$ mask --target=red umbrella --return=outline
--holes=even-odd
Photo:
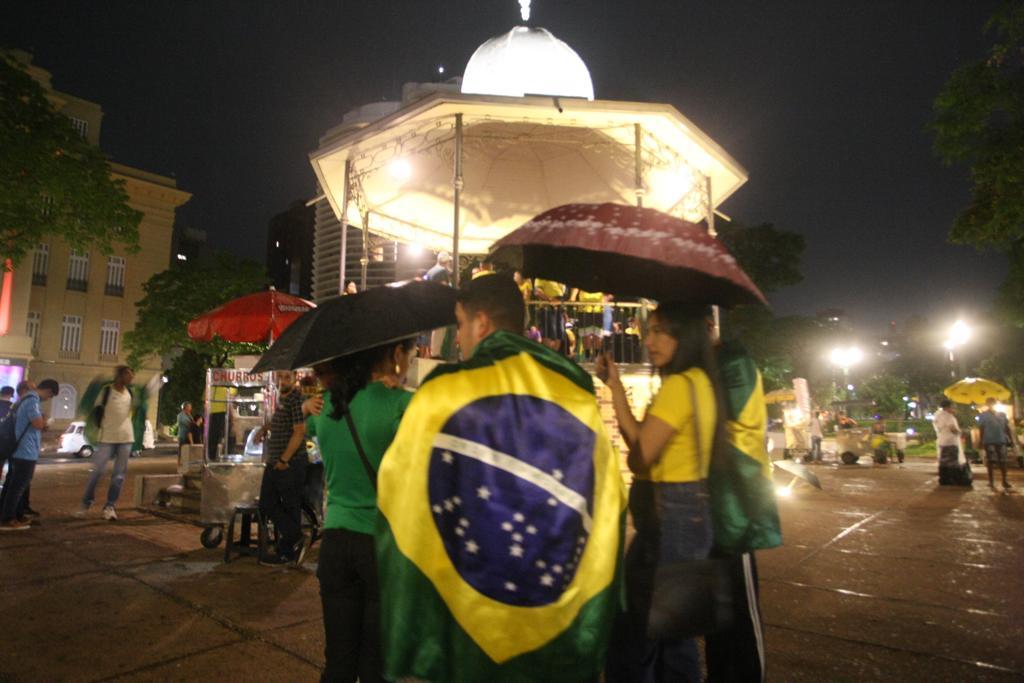
[[[652,209],[610,203],[564,205],[540,214],[496,243],[492,249],[492,258],[520,266],[524,275],[560,281],[587,291],[609,293],[621,296],[639,296],[659,300],[730,306],[743,303],[767,303],[763,295],[722,243],[713,238],[700,226]]]
[[[279,292],[272,288],[269,290],[237,298],[199,316],[188,323],[188,335],[196,341],[212,341],[215,336],[233,342],[266,343],[278,338],[285,329],[308,310],[315,308],[315,304],[302,298]]]

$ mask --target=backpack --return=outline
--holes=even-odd
[[[21,405],[22,401],[20,400],[14,404],[9,412],[4,418],[0,419],[0,462],[8,459],[14,454],[31,425],[27,425],[20,435],[16,435],[16,427],[17,413]]]
[[[97,428],[101,427],[106,405],[109,399],[112,385],[108,384],[103,387],[102,401],[94,407],[89,419]],[[131,387],[126,385],[127,390],[131,401],[135,399]]]

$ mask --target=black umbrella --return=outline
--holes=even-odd
[[[415,281],[400,285],[375,288],[356,294],[330,299],[293,322],[263,355],[255,366],[253,372],[308,367],[320,362],[409,337],[421,332],[454,324],[455,289],[434,283]]]

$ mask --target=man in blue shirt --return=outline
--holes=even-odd
[[[1012,488],[1008,481],[1007,474],[1007,449],[1013,443],[1007,417],[995,409],[996,399],[991,397],[985,401],[989,409],[978,416],[978,423],[981,430],[981,439],[986,457],[986,464],[990,488],[994,489],[994,469],[997,464],[1000,468],[1004,490]]]
[[[46,379],[39,383],[37,389],[26,392],[20,399],[15,418],[15,433],[19,441],[10,461],[11,468],[0,499],[0,531],[26,530],[30,528],[30,523],[24,515],[25,509],[25,494],[31,482],[39,455],[41,440],[41,432],[46,428],[46,418],[39,405],[59,393],[59,385],[54,379]]]

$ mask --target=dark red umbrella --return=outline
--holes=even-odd
[[[767,303],[763,295],[722,243],[709,236],[703,227],[652,209],[607,203],[564,205],[542,213],[500,240],[492,248],[492,258],[520,267],[525,276],[555,280],[588,291],[672,301],[729,306],[745,303]]]
[[[196,341],[212,341],[215,336],[233,342],[268,343],[278,338],[286,328],[307,311],[316,307],[314,303],[301,298],[280,292],[272,289],[244,296],[233,300],[197,317],[188,323],[188,335]]]

